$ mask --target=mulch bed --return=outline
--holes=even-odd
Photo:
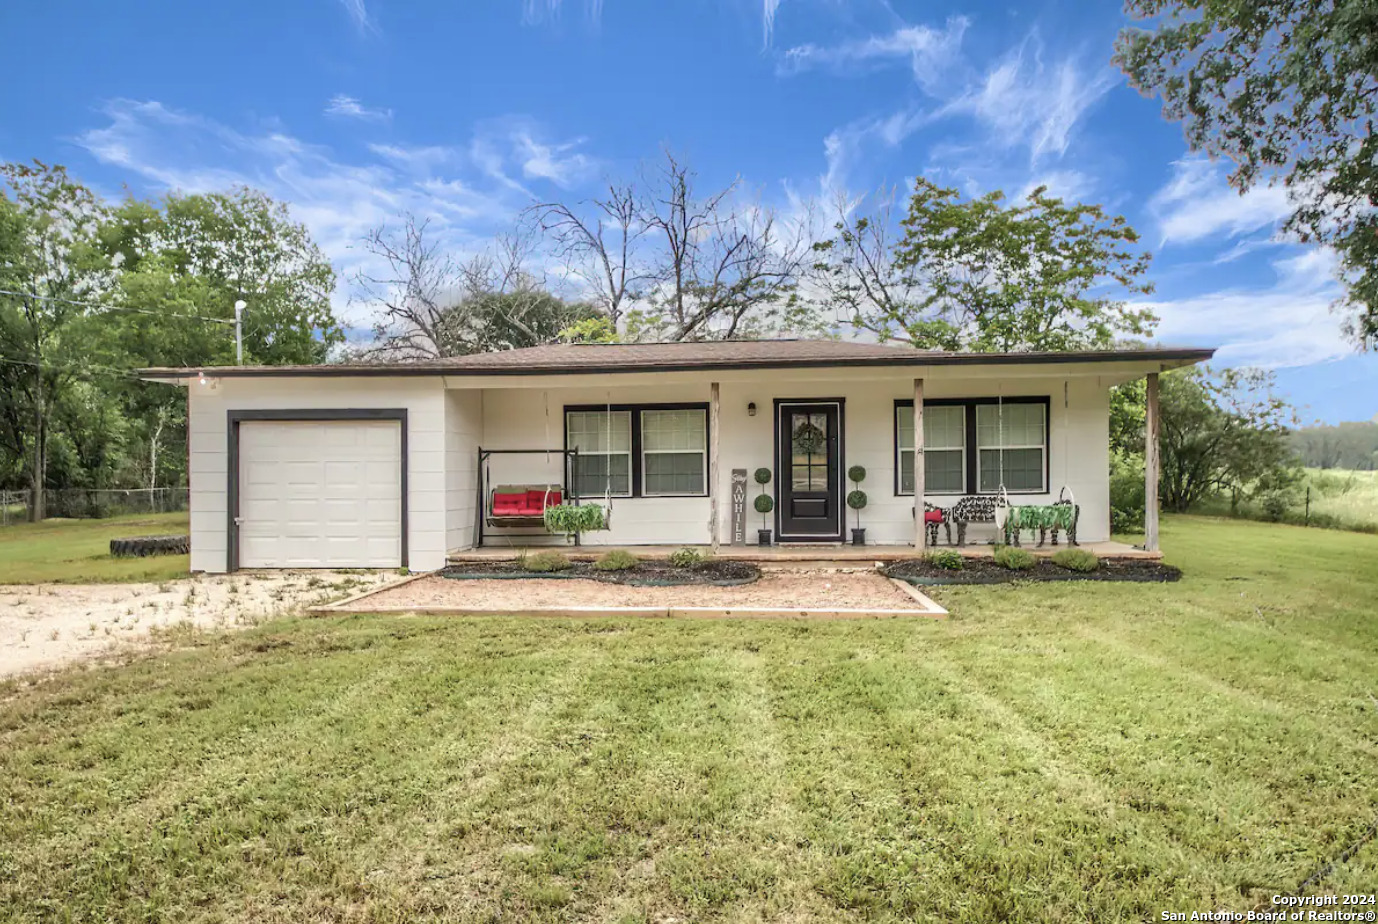
[[[989,558],[966,558],[962,570],[946,570],[919,559],[894,562],[881,569],[886,575],[920,585],[992,584],[1018,582],[1078,581],[1176,582],[1182,575],[1180,569],[1152,560],[1134,559],[1102,560],[1100,568],[1090,573],[1074,572],[1055,565],[1051,560],[1040,558],[1033,569],[1022,571],[1007,570]]]
[[[675,567],[664,561],[642,561],[630,569],[619,571],[605,571],[595,568],[592,562],[572,561],[568,569],[557,572],[540,573],[524,570],[515,562],[477,562],[452,564],[439,573],[442,577],[462,580],[505,579],[579,579],[634,586],[670,586],[693,585],[737,586],[753,583],[761,577],[760,567],[748,562],[720,560],[705,562],[691,568]]]

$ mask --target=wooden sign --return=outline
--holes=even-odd
[[[731,514],[732,534],[731,543],[735,545],[746,545],[746,527],[747,469],[731,469]]]

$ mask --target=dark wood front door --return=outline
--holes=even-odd
[[[778,538],[783,541],[839,541],[842,537],[841,502],[841,402],[794,403],[782,402],[778,405],[777,480]]]

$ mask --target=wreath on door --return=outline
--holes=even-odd
[[[811,455],[823,453],[826,445],[826,435],[822,429],[811,422],[806,420],[794,429],[793,438],[795,452]]]

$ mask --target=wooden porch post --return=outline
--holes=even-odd
[[[1157,551],[1159,547],[1159,489],[1160,455],[1159,437],[1160,425],[1159,402],[1159,374],[1155,372],[1147,375],[1145,434],[1145,550]]]
[[[914,390],[913,405],[914,447],[914,511],[915,549],[921,555],[926,549],[925,495],[924,414],[924,378],[915,378],[913,384]]]
[[[720,384],[714,381],[711,385],[709,432],[709,484],[710,506],[710,533],[712,550],[716,556],[720,542],[719,504],[720,486],[719,448],[720,444]]]

